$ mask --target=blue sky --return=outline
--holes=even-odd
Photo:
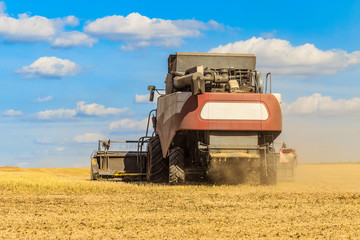
[[[89,165],[90,152],[96,148],[96,139],[136,139],[144,133],[144,120],[154,104],[146,102],[147,84],[162,88],[167,69],[167,55],[177,52],[235,52],[256,54],[258,68],[264,72],[272,71],[274,91],[282,94],[283,106],[284,130],[278,141],[284,140],[297,149],[303,162],[338,161],[359,161],[360,128],[358,124],[360,113],[360,43],[360,1],[305,1],[290,3],[286,1],[255,1],[222,1],[221,5],[198,1],[171,2],[167,1],[128,1],[124,2],[105,0],[100,2],[84,1],[13,1],[0,1],[0,116],[1,150],[0,165],[17,165],[25,167],[68,167]]]

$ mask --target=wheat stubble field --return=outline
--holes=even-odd
[[[252,239],[256,238],[273,239],[288,239],[292,238],[313,239],[360,239],[360,164],[310,164],[298,166],[296,181],[290,182],[281,182],[276,186],[251,186],[247,185],[227,186],[198,185],[176,186],[155,185],[144,183],[98,182],[88,181],[89,168],[63,169],[38,169],[0,168],[0,239]]]

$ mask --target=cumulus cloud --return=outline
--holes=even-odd
[[[10,109],[2,113],[2,115],[7,116],[18,116],[23,115],[22,111],[17,111],[13,109]]]
[[[177,47],[184,43],[184,38],[195,38],[200,37],[203,31],[223,29],[224,26],[212,20],[204,22],[191,19],[179,20],[170,20],[155,18],[150,18],[137,13],[131,13],[126,16],[116,15],[99,18],[94,21],[89,21],[84,28],[85,32],[75,31],[66,31],[65,29],[79,25],[79,19],[74,16],[70,16],[50,19],[42,16],[31,16],[27,13],[19,14],[16,18],[5,13],[6,7],[4,2],[0,2],[0,38],[8,42],[21,42],[25,43],[40,42],[45,42],[56,48],[67,48],[79,46],[91,47],[98,42],[97,37],[108,39],[114,41],[120,41],[124,43],[120,48],[124,50],[131,50],[153,46],[170,48]]]
[[[114,132],[127,131],[131,130],[132,131],[142,131],[146,130],[147,122],[147,118],[140,121],[135,120],[131,119],[124,119],[110,123],[109,128],[110,131]]]
[[[36,114],[36,118],[40,120],[58,120],[62,119],[67,120],[74,119],[74,118],[76,115],[76,111],[73,109],[59,109],[55,110],[47,110],[39,112]]]
[[[5,41],[12,42],[51,42],[57,34],[60,34],[65,26],[75,26],[79,24],[79,20],[74,16],[69,16],[62,18],[49,19],[45,17],[39,16],[32,16],[32,17],[27,14],[19,14],[17,18],[11,17],[4,13],[4,10],[2,15],[0,13],[0,35]],[[1,8],[5,9],[5,4],[3,3]]]
[[[47,102],[51,100],[52,100],[52,96],[49,96],[41,98],[40,97],[32,101],[35,102],[40,102],[38,103],[43,102]]]
[[[18,19],[14,18],[4,15],[0,16],[0,37],[4,38],[6,41],[13,42],[32,42],[47,41],[51,41],[52,36],[54,36],[56,32],[55,24],[50,20],[44,17],[38,16],[29,17],[26,15],[19,15]]]
[[[350,115],[348,116],[360,115],[360,98],[344,99],[333,100],[330,96],[323,96],[319,93],[315,93],[310,96],[299,97],[295,102],[283,105],[283,110],[285,114],[294,115],[314,115],[312,114],[319,115],[323,115],[328,116],[330,115],[335,116],[339,116]]]
[[[126,44],[122,46],[122,50],[133,50],[137,48],[141,48],[150,46],[177,47],[183,43],[183,38],[195,38],[201,36],[201,30],[219,29],[222,25],[214,21],[204,22],[193,20],[168,20],[156,18],[150,18],[137,13],[132,13],[126,16],[116,15],[99,18],[94,21],[88,23],[84,28],[85,32],[98,37],[109,39],[113,41],[122,41]]]
[[[32,65],[22,67],[22,68],[14,71],[19,74],[25,78],[59,78],[69,76],[73,76],[81,72],[81,67],[77,64],[67,59],[62,59],[55,57],[41,57],[31,64]]]
[[[84,133],[86,134],[75,136],[73,139],[74,142],[79,143],[94,143],[98,141],[100,139],[105,139],[105,136],[101,134],[97,133]]]
[[[73,120],[86,116],[99,117],[113,115],[120,115],[122,114],[127,115],[131,115],[134,113],[128,108],[115,108],[111,107],[107,108],[103,105],[94,103],[90,104],[87,104],[83,101],[78,101],[75,109],[62,109],[64,108],[53,110],[47,110],[36,113],[34,118],[40,120],[48,120],[52,121],[57,120]]]
[[[149,99],[150,94],[149,96],[149,94],[141,95],[136,94],[135,97],[135,102],[138,103],[148,103],[150,102]]]
[[[150,94],[140,95],[136,94],[135,97],[135,103],[152,103],[149,100]],[[156,92],[154,92],[154,99],[153,103],[156,103],[158,98],[160,95]]]
[[[356,51],[349,53],[343,50],[337,49],[328,50],[324,51],[317,48],[312,44],[308,43],[298,46],[291,45],[289,41],[278,39],[266,39],[253,37],[250,40],[240,41],[219,46],[210,50],[213,53],[256,53],[258,66],[262,69],[268,72],[273,72],[279,76],[298,77],[304,77],[314,75],[331,75],[353,67],[360,66],[360,51]]]
[[[7,42],[21,42],[25,43],[42,42],[47,42],[56,47],[67,48],[77,46],[83,46],[92,47],[97,40],[87,35],[87,34],[76,31],[71,31],[67,32],[63,29],[66,27],[74,27],[79,25],[79,19],[74,16],[68,16],[61,18],[50,19],[42,16],[30,16],[26,13],[20,14],[16,17],[12,17],[5,13],[6,7],[5,2],[0,2],[0,38],[4,39]]]
[[[104,105],[94,103],[90,104],[87,104],[83,101],[81,101],[77,103],[76,111],[78,115],[97,116],[111,115],[126,114],[130,114],[132,113],[130,109],[128,108],[114,108],[110,107],[106,109]]]
[[[93,47],[94,44],[98,42],[98,40],[84,33],[77,31],[73,31],[71,32],[64,32],[54,39],[51,45],[55,47],[63,48],[67,48],[77,46],[82,46]]]

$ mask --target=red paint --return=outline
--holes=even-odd
[[[171,142],[177,131],[182,130],[212,130],[247,131],[253,131],[260,132],[265,131],[281,133],[282,129],[282,117],[280,105],[275,96],[271,94],[257,94],[253,93],[245,94],[213,93],[204,93],[206,94],[193,95],[186,101],[180,113],[173,116],[162,125],[158,124],[157,127],[157,132],[160,138],[163,155],[165,158]],[[200,115],[203,107],[208,102],[251,103],[260,103],[264,105],[268,112],[268,118],[265,120],[208,120],[202,119]],[[158,118],[158,123],[163,123],[162,115]]]

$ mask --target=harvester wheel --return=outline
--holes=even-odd
[[[99,171],[99,170],[96,159],[94,158],[92,158],[91,161],[90,176],[90,180],[96,180],[98,179]]]
[[[163,183],[168,181],[168,168],[167,159],[162,158],[162,153],[160,141],[159,136],[155,136],[151,138],[150,139],[148,145],[147,167],[147,181],[157,183]]]
[[[179,147],[174,147],[176,148],[171,149],[169,155],[169,183],[172,184],[180,184],[184,182],[185,182],[185,175],[184,166],[185,154],[183,149]]]
[[[90,180],[97,180],[97,179],[94,173],[93,174],[93,170],[91,166],[90,175]]]
[[[275,185],[277,182],[277,172],[276,159],[275,154],[268,154],[267,157],[266,161],[267,167],[267,172],[265,167],[263,164],[262,169],[261,184],[268,185]]]

